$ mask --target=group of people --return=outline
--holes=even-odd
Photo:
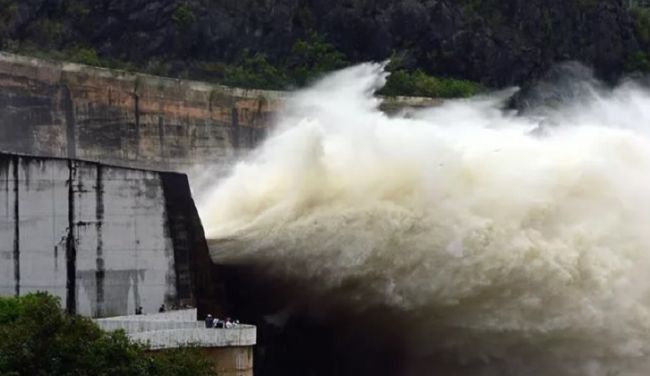
[[[233,321],[229,316],[225,320],[221,320],[212,316],[211,314],[207,314],[205,321],[205,328],[224,328],[228,329],[237,327],[240,324],[238,319]]]

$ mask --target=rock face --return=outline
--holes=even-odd
[[[28,1],[5,1],[4,17],[7,21],[1,33],[6,44],[12,41],[26,41],[38,47],[45,44],[63,48],[75,45],[93,46],[101,56],[133,62],[145,67],[150,60],[171,62],[177,72],[200,73],[193,61],[233,61],[244,49],[266,53],[272,60],[288,56],[295,41],[314,31],[323,34],[352,61],[378,60],[385,59],[395,52],[407,66],[421,68],[433,74],[471,79],[490,85],[503,86],[528,80],[547,70],[556,61],[577,60],[592,66],[603,78],[614,78],[622,71],[627,60],[639,49],[632,20],[625,0],[491,0],[487,1],[453,0],[237,0],[179,0],[135,1],[113,0],[94,1],[32,0]]]
[[[186,175],[120,168],[68,159],[40,158],[0,153],[0,195],[0,296],[20,295],[38,291],[47,291],[60,297],[68,311],[94,317],[132,314],[141,305],[147,313],[156,312],[162,303],[168,306],[191,304],[216,311],[215,305],[225,303],[215,295],[216,286],[212,280],[206,243],[196,209],[192,200]]]
[[[422,67],[435,74],[456,76],[499,86],[521,83],[545,71],[555,62],[566,60],[579,60],[594,66],[602,76],[611,77],[622,71],[628,53],[637,49],[632,23],[622,0],[606,1],[550,0],[432,1],[403,0],[370,2],[352,1],[321,2],[320,6],[314,6],[314,14],[320,14],[318,28],[331,35],[337,46],[356,59],[380,59],[389,56],[392,51],[402,51],[415,67]]]

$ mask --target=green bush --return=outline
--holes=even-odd
[[[351,64],[342,53],[323,36],[317,33],[312,33],[296,41],[291,48],[291,53],[288,58],[271,61],[266,55],[245,50],[231,63],[220,61],[195,61],[183,72],[173,71],[174,64],[163,59],[152,59],[140,66],[122,61],[103,58],[92,48],[85,46],[80,46],[70,49],[55,49],[29,44],[18,44],[12,51],[48,59],[67,60],[83,64],[134,71],[139,69],[145,72],[162,76],[187,77],[202,79],[231,86],[254,89],[282,90],[305,86],[329,72],[343,68]],[[381,94],[392,96],[417,96],[450,98],[471,96],[481,91],[481,86],[471,81],[432,77],[420,70],[412,71],[398,68],[392,68],[393,72]],[[174,13],[173,18],[178,27],[188,27],[195,19],[195,15],[187,5],[181,5]],[[182,39],[183,33],[178,31],[175,48],[187,49],[192,44]],[[62,32],[56,24],[46,23],[47,28],[53,28],[59,36]],[[401,64],[391,64],[397,67]],[[82,8],[78,13],[83,14]],[[400,56],[394,57],[393,61]]]
[[[646,48],[650,48],[650,9],[645,7],[637,6],[632,6],[630,9],[630,13],[634,21],[634,25],[635,33],[642,47]],[[632,60],[633,59],[639,56],[632,56]]]
[[[344,67],[349,64],[342,53],[331,44],[327,42],[323,36],[313,32],[307,38],[298,40],[293,44],[290,57],[282,61],[271,63],[264,54],[258,53],[251,55],[247,50],[232,64],[223,65],[202,63],[202,67],[213,70],[216,74],[220,69],[223,73],[221,82],[227,85],[239,86],[248,88],[271,89],[282,89],[303,86],[324,74]]]
[[[637,6],[632,6],[630,9],[630,13],[633,17],[635,30],[637,37],[642,44],[646,45],[646,46],[650,44],[650,9],[645,7]]]
[[[0,297],[0,325],[4,325],[16,321],[20,315],[21,305],[21,300],[16,299],[12,298],[6,298]]]
[[[294,84],[302,86],[327,72],[343,68],[349,64],[343,53],[337,50],[332,44],[328,43],[322,35],[315,33],[311,33],[307,38],[298,40],[292,47],[291,56],[286,64],[286,69]]]
[[[391,96],[413,96],[432,97],[447,98],[468,97],[476,94],[482,91],[482,87],[478,84],[472,81],[432,77],[420,70],[413,71],[399,70],[391,73],[386,85],[381,91],[381,94]]]
[[[188,27],[196,21],[196,17],[194,13],[191,9],[187,4],[181,4],[175,11],[172,16],[172,19],[177,28],[181,30],[187,29]]]
[[[183,349],[160,353],[149,353],[144,345],[132,343],[124,333],[120,331],[109,333],[103,332],[91,320],[78,316],[66,315],[62,310],[58,299],[45,293],[37,293],[18,298],[0,298],[0,375],[31,376],[96,375],[114,376],[123,375],[146,376],[166,376],[179,375],[206,376],[213,373],[209,362],[193,349]]]
[[[637,71],[646,72],[650,71],[650,51],[647,50],[650,48],[650,9],[648,8],[637,5],[632,5],[629,10],[634,22],[635,33],[640,43],[642,49],[630,54],[627,59],[625,69],[628,71]]]
[[[258,53],[252,56],[245,56],[249,54],[246,52],[244,58],[237,64],[229,65],[224,68],[224,75],[222,81],[225,85],[237,86],[246,88],[267,89],[279,89],[284,87],[287,83],[288,79],[284,71],[269,63],[269,62],[264,54]]]
[[[625,67],[626,71],[631,72],[650,72],[650,57],[648,53],[640,51],[629,56],[626,62],[626,66]]]
[[[82,64],[94,66],[103,66],[107,65],[103,63],[98,56],[96,51],[91,48],[78,48],[71,50],[68,54],[68,59],[71,61]]]

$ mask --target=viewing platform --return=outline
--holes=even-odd
[[[150,345],[151,350],[158,351],[183,347],[193,347],[201,349],[215,364],[215,376],[253,376],[253,348],[256,343],[256,327],[252,325],[239,324],[232,328],[206,328],[204,321],[197,321],[197,309],[189,309],[161,313],[104,318],[95,320],[99,327],[106,331],[124,330],[132,340]]]

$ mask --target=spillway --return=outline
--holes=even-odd
[[[332,343],[345,345],[349,355],[361,364],[376,362],[377,367],[358,365],[363,374],[423,375],[438,372],[479,375],[579,375],[646,374],[650,369],[650,280],[647,276],[650,259],[650,164],[650,96],[646,90],[631,82],[611,90],[592,89],[589,95],[522,115],[503,109],[512,92],[503,92],[389,116],[379,110],[380,99],[373,94],[385,83],[386,74],[381,64],[365,64],[335,73],[291,98],[268,141],[235,166],[228,177],[207,192],[199,206],[214,261],[223,267],[248,272],[249,288],[272,295],[259,300],[267,323],[291,330],[316,327],[339,335]],[[382,366],[386,356],[393,360],[392,367]]]

